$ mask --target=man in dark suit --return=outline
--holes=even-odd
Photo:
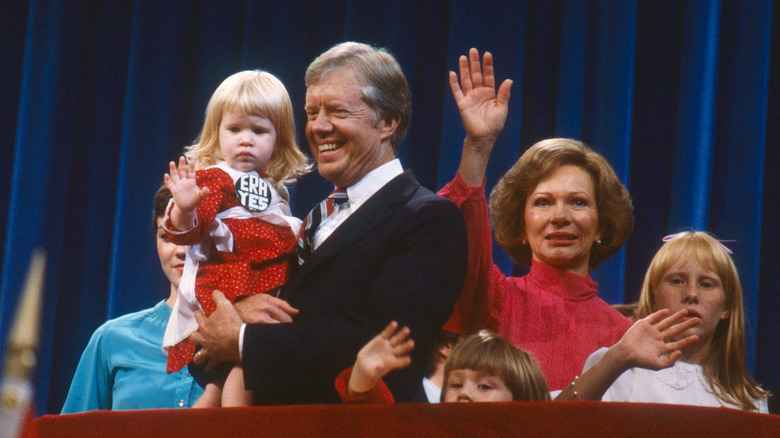
[[[306,72],[306,136],[321,175],[347,194],[346,202],[321,208],[317,219],[304,221],[309,230],[302,235],[301,265],[286,284],[279,298],[260,295],[250,298],[263,304],[252,317],[242,312],[246,325],[228,301],[216,293],[217,309],[208,319],[198,314],[200,331],[192,337],[202,347],[194,362],[211,366],[226,361],[242,361],[247,389],[253,390],[257,404],[280,404],[338,402],[333,383],[339,372],[353,364],[358,350],[393,319],[410,328],[415,345],[411,367],[390,374],[385,380],[397,401],[411,401],[421,381],[428,353],[439,330],[448,318],[462,286],[467,264],[467,249],[464,219],[455,205],[420,186],[410,171],[404,171],[395,156],[409,122],[411,104],[408,86],[398,63],[387,51],[358,43],[341,43],[314,60]]]

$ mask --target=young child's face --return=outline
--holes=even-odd
[[[725,304],[726,299],[721,280],[718,274],[702,266],[694,260],[689,258],[683,258],[673,265],[663,276],[655,294],[656,310],[667,308],[672,314],[682,309],[688,309],[688,318],[697,317],[701,319],[701,323],[679,335],[677,340],[694,334],[699,336],[700,342],[709,343],[720,321],[729,317],[730,313]]]
[[[511,391],[499,377],[482,371],[476,371],[468,369],[452,370],[448,378],[447,387],[444,389],[445,393],[444,402],[491,402],[512,401],[513,399]]]
[[[248,114],[236,109],[231,109],[223,114],[219,129],[219,142],[220,150],[227,164],[233,168],[245,172],[255,170],[261,173],[270,159],[276,140],[277,134],[274,126],[268,119]]]

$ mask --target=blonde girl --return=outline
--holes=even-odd
[[[655,255],[645,275],[637,313],[638,321],[614,347],[600,349],[589,358],[584,368],[586,372],[566,388],[558,399],[593,399],[699,405],[704,406],[723,406],[767,413],[767,393],[756,384],[746,367],[745,327],[742,289],[736,267],[727,248],[708,233],[686,231],[665,238],[665,243]]]
[[[180,245],[189,245],[179,295],[165,334],[164,345],[168,352],[168,372],[186,367],[197,352],[189,337],[198,328],[194,315],[198,309],[209,315],[215,308],[211,293],[218,290],[233,302],[240,297],[274,291],[284,284],[294,266],[300,221],[290,215],[288,194],[285,185],[310,170],[309,161],[296,144],[295,127],[290,98],[283,84],[270,73],[254,70],[236,73],[223,81],[213,94],[208,104],[203,128],[198,142],[188,147],[178,163],[171,162],[164,179],[174,197],[167,209],[163,227],[172,241]],[[227,377],[223,393],[218,383],[206,385],[206,393],[197,406],[243,405],[251,403],[251,394],[243,390],[243,376],[238,366]]]

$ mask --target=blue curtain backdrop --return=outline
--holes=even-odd
[[[464,134],[447,83],[447,71],[456,69],[458,56],[473,46],[494,53],[498,79],[514,78],[509,119],[491,160],[487,182],[490,189],[522,151],[540,139],[559,135],[582,139],[608,158],[633,194],[636,228],[625,249],[593,273],[604,299],[612,303],[635,301],[645,268],[664,235],[687,228],[704,229],[730,240],[745,292],[750,363],[759,382],[769,389],[780,386],[780,311],[780,299],[775,282],[780,251],[773,230],[780,213],[780,149],[780,14],[770,0],[612,1],[491,1],[480,6],[468,1],[191,1],[0,1],[0,231],[2,274],[0,305],[0,345],[4,345],[32,250],[42,246],[48,255],[42,337],[36,383],[39,414],[59,412],[81,352],[94,329],[107,319],[152,306],[166,294],[166,281],[158,264],[151,225],[151,201],[167,165],[198,135],[208,97],[223,78],[241,69],[260,68],[274,73],[287,85],[295,106],[302,140],[305,67],[314,57],[336,43],[351,39],[386,47],[400,60],[414,96],[412,124],[399,156],[425,186],[436,190],[454,176]],[[294,212],[301,217],[330,190],[328,184],[316,173],[303,178],[293,190]],[[495,258],[505,273],[521,272],[497,249]]]

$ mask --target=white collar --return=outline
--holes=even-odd
[[[346,189],[349,200],[349,206],[352,211],[356,210],[363,203],[390,181],[404,172],[399,159],[396,158],[374,169],[368,173],[359,181]]]
[[[423,385],[424,391],[429,402],[430,403],[439,403],[441,395],[441,389],[429,379],[425,376],[423,379]]]
[[[216,167],[226,172],[226,173],[232,177],[234,184],[237,179],[244,175],[248,173],[254,173],[260,175],[257,171],[253,170],[246,172],[241,171],[231,167],[226,161],[222,161],[207,168]]]

